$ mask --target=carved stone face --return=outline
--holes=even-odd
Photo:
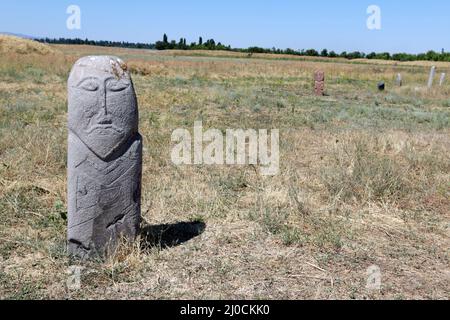
[[[130,137],[138,131],[138,113],[136,97],[131,78],[126,66],[119,58],[104,56],[93,56],[83,58],[76,62],[69,77],[68,84],[68,126],[90,150],[104,161],[125,144]]]

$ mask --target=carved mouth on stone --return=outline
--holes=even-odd
[[[85,132],[88,134],[90,134],[95,131],[108,131],[112,130],[115,131],[120,134],[123,134],[123,130],[113,125],[109,124],[99,124],[94,126]]]

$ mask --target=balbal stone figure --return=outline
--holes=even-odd
[[[396,80],[395,82],[397,86],[401,87],[403,85],[402,76],[400,73],[398,74],[397,75]]]
[[[68,144],[68,248],[69,254],[83,258],[108,255],[116,246],[121,237],[132,240],[138,235],[141,220],[140,215],[142,156],[142,139],[138,131],[138,109],[136,96],[131,78],[126,66],[119,58],[103,56],[82,57],[74,66],[68,79],[68,127],[69,131]]]
[[[315,72],[314,77],[315,82],[314,85],[314,91],[316,96],[322,96],[324,95],[325,83],[325,73],[322,71],[319,70]]]

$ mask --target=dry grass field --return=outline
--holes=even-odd
[[[369,299],[450,299],[450,80],[442,87],[425,89],[430,63],[387,63],[375,61],[354,61],[256,55],[252,56],[217,52],[162,52],[79,46],[34,47],[35,43],[18,44],[9,38],[0,39],[0,299]],[[141,238],[134,246],[124,245],[108,261],[83,263],[80,290],[67,288],[68,268],[82,263],[69,260],[65,251],[66,227],[66,82],[70,68],[78,57],[91,54],[114,54],[126,60],[132,71],[140,109],[140,131],[144,139],[144,160],[142,202],[144,223]],[[177,127],[192,130],[195,120],[202,120],[205,128],[280,129],[280,175],[265,178],[252,166],[174,166],[171,161],[171,134]],[[326,72],[326,97],[315,97],[312,93],[312,74],[319,67]],[[366,289],[368,267],[379,266],[381,273],[381,290]],[[387,81],[386,92],[378,92],[375,85],[381,80]],[[401,71],[404,86],[394,87],[394,78]],[[437,64],[439,72],[450,72],[450,64]]]

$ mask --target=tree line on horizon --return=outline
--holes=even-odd
[[[128,48],[143,49],[155,49],[155,44],[139,43],[127,42],[111,41],[99,40],[101,41],[93,40],[76,38],[70,39],[72,38],[40,38],[35,40],[42,43],[55,44],[83,45],[99,46],[108,47]]]
[[[178,41],[169,39],[165,33],[162,40],[155,43],[142,43],[109,41],[98,41],[78,38],[72,39],[61,38],[57,39],[44,38],[35,40],[43,43],[56,44],[68,44],[127,48],[159,50],[218,50],[247,53],[250,55],[257,53],[276,54],[281,54],[316,57],[343,58],[351,60],[356,59],[372,59],[402,61],[445,61],[450,62],[450,52],[445,52],[443,48],[440,53],[431,50],[426,53],[417,54],[401,53],[392,54],[388,52],[380,53],[373,52],[368,54],[359,51],[338,53],[324,49],[320,52],[314,49],[303,50],[285,49],[279,49],[274,47],[270,49],[253,46],[248,48],[233,48],[229,45],[225,45],[212,39],[204,40],[200,36],[198,42],[187,43],[186,38],[182,38]]]

